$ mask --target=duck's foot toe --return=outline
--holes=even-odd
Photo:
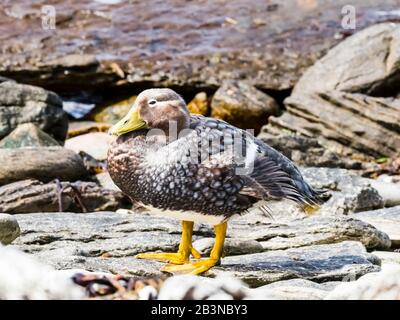
[[[175,253],[160,253],[151,252],[147,253],[144,253],[138,254],[134,257],[140,259],[145,259],[156,260],[173,264],[181,265],[189,261],[189,257],[185,257],[182,253],[179,252]]]
[[[181,265],[166,265],[161,271],[170,273],[175,274],[190,274],[197,275],[205,272],[211,268],[218,264],[219,260],[209,258],[209,259],[202,260]]]

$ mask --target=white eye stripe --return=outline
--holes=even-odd
[[[157,100],[153,99],[151,99],[148,101],[148,105],[151,107],[155,107],[157,103]]]

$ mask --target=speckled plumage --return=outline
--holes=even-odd
[[[287,198],[303,204],[318,202],[318,192],[314,191],[304,180],[298,170],[291,161],[255,137],[222,121],[191,114],[189,127],[191,131],[174,141],[166,143],[162,136],[155,135],[148,137],[146,129],[121,135],[109,150],[108,162],[110,175],[116,184],[135,201],[163,210],[192,212],[207,216],[217,216],[224,220],[229,219],[232,215],[246,212],[261,200]],[[237,155],[237,150],[232,148],[232,143],[238,139],[242,142],[241,154]],[[248,170],[248,164],[254,165],[253,170]],[[245,171],[238,174],[240,167]]]

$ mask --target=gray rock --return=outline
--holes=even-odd
[[[263,245],[254,240],[247,240],[235,238],[228,238],[225,241],[224,250],[225,256],[236,255],[247,254],[260,252],[264,251]],[[210,253],[214,244],[215,240],[214,238],[203,238],[193,242],[193,246],[203,255],[208,256]]]
[[[68,119],[62,108],[62,103],[58,96],[54,93],[41,88],[9,81],[0,82],[0,138],[3,138],[13,131],[19,124],[32,123],[45,132],[49,134],[58,141],[62,143],[65,139],[68,127]]]
[[[59,144],[56,140],[46,133],[44,132],[35,125],[31,123],[27,123],[20,125],[13,131],[7,136],[0,141],[0,148],[11,148],[30,147],[34,147],[59,146]]]
[[[264,250],[280,250],[307,246],[311,245],[335,243],[349,240],[362,242],[367,249],[388,249],[391,245],[389,238],[385,233],[368,224],[358,220],[346,217],[336,217],[314,216],[301,219],[297,219],[286,223],[272,223],[260,222],[249,226],[244,216],[242,221],[232,222],[230,227],[231,233],[237,237],[256,240],[261,243]]]
[[[378,210],[361,212],[354,215],[355,218],[366,222],[374,226],[378,229],[384,232],[388,235],[391,240],[393,247],[400,247],[400,206],[390,208],[386,208]]]
[[[332,49],[321,59],[306,71],[295,87],[291,96],[284,101],[287,111],[279,118],[271,117],[269,122],[271,127],[296,132],[307,137],[317,137],[321,142],[346,154],[352,154],[359,152],[373,156],[391,156],[396,157],[400,148],[400,101],[398,97],[399,91],[395,84],[400,78],[398,43],[400,39],[399,33],[400,25],[393,23],[375,25],[363,30],[348,38]]]
[[[58,299],[83,299],[85,295],[83,290],[72,282],[71,278],[67,274],[57,271],[27,254],[10,247],[4,247],[0,245],[0,300],[40,300],[47,299],[51,300]]]
[[[22,235],[14,242],[15,246],[34,255],[59,269],[77,268],[86,270],[107,272],[141,276],[160,276],[163,263],[132,258],[136,253],[159,250],[169,252],[177,250],[180,239],[181,228],[178,221],[145,214],[135,214],[104,212],[82,214],[62,213],[43,213],[15,215],[23,231]],[[318,281],[337,280],[349,273],[358,275],[377,270],[378,259],[367,253],[360,242],[342,242],[337,244],[313,245],[295,249],[281,250],[233,256],[223,258],[222,266],[212,270],[208,275],[214,275],[222,270],[233,273],[237,278],[245,280],[253,286],[257,286],[276,281],[295,278],[301,278]],[[236,244],[241,231],[248,234],[258,230],[251,224],[243,224],[241,230],[232,222],[232,227],[228,234]],[[194,236],[194,243],[201,237],[214,237],[211,226],[195,225]],[[373,229],[366,228],[364,236],[341,238],[345,239],[368,239],[368,234],[379,243],[378,234],[374,234]],[[260,226],[259,230],[266,226]],[[372,246],[372,240],[368,243]]]
[[[107,212],[79,213],[71,213],[67,212],[59,213],[44,213],[18,214],[14,215],[17,219],[20,225],[23,230],[30,230],[19,239],[22,243],[26,240],[30,243],[39,243],[46,244],[47,238],[52,239],[56,236],[56,239],[71,239],[75,241],[89,242],[96,239],[107,238],[113,238],[126,235],[133,232],[139,232],[145,235],[148,232],[161,232],[167,234],[173,234],[179,236],[181,233],[181,227],[179,221],[172,219],[155,216],[151,216],[145,213],[138,213],[134,214],[126,213]],[[209,237],[213,235],[212,228],[199,225],[195,225],[194,230],[194,235]],[[98,235],[104,234],[103,237]],[[45,239],[43,243],[41,239]]]
[[[372,187],[369,179],[362,178],[351,172],[344,169],[324,168],[304,168],[301,171],[307,181],[314,187],[330,191],[331,196],[328,201],[324,203],[319,214],[334,215],[348,214],[361,211],[382,208],[384,203],[382,198],[379,194],[377,190]]]
[[[326,296],[326,300],[400,300],[400,266],[395,266],[391,265],[389,266],[383,267],[381,272],[373,273],[364,276],[356,281],[342,284],[338,286]]]
[[[108,212],[97,212],[84,214],[62,213],[44,213],[15,215],[24,231],[21,237],[14,243],[17,247],[38,257],[41,261],[45,261],[58,269],[76,268],[93,271],[98,271],[145,276],[159,276],[163,274],[159,271],[164,264],[153,261],[147,261],[133,258],[137,253],[160,250],[173,252],[177,250],[180,239],[180,228],[178,220],[160,219],[145,216]],[[195,234],[202,234],[197,227]]]
[[[253,296],[262,299],[287,300],[319,300],[323,299],[337,286],[343,282],[337,281],[322,283],[317,283],[312,281],[301,279],[292,279],[290,280],[286,280],[280,281],[260,287],[251,291]]]
[[[110,210],[115,210],[126,205],[124,196],[122,192],[104,189],[100,187],[94,182],[75,182],[77,183],[62,182],[58,183],[52,182],[45,184],[36,180],[23,180],[0,187],[0,211],[11,213],[48,212],[67,211],[80,212]]]
[[[335,90],[346,92],[361,92],[371,96],[379,96],[380,93],[396,88],[393,82],[399,75],[399,71],[397,63],[400,56],[397,47],[400,38],[398,33],[400,25],[396,23],[384,23],[374,25],[358,32],[343,41],[333,48],[323,57],[307,70],[295,87],[293,93],[295,94],[307,92],[328,92]]]
[[[20,180],[29,179],[37,179],[44,182],[50,181],[56,178],[67,181],[73,181],[89,176],[85,168],[82,159],[73,151],[60,147],[25,147],[16,149],[0,149],[0,162],[2,165],[0,168],[0,185],[2,185]]]
[[[13,216],[6,214],[0,213],[0,242],[4,245],[10,244],[13,241],[20,235],[20,229],[19,225],[17,221]]]
[[[216,276],[222,273],[226,273],[240,279],[252,287],[256,287],[278,281],[298,278],[320,282],[333,281],[341,281],[351,276],[355,278],[370,272],[379,271],[380,267],[378,266],[380,262],[378,258],[366,252],[362,244],[358,242],[347,241],[341,243],[325,245],[316,245],[293,249],[281,250],[245,255],[227,257],[222,260],[221,266],[212,269],[208,271],[208,275],[212,276]]]
[[[308,167],[325,167],[336,168],[359,169],[361,168],[361,163],[341,157],[335,152],[330,150],[324,146],[315,138],[292,134],[283,134],[279,131],[275,134],[271,134],[271,126],[264,126],[258,136],[262,140],[275,149],[279,151],[298,165]]]
[[[266,94],[256,88],[247,82],[239,81],[225,81],[215,93],[211,102],[211,116],[217,118],[222,119],[240,128],[247,129],[253,129],[258,132],[263,124],[265,124],[269,116],[278,114],[279,107],[275,100]]]

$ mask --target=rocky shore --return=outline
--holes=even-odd
[[[358,11],[357,29],[344,32],[338,17],[344,1],[288,1],[281,3],[234,0],[225,6],[207,0],[201,5],[189,1],[182,10],[179,1],[173,4],[160,4],[152,16],[147,3],[136,3],[133,17],[128,17],[124,0],[114,5],[74,2],[69,7],[58,0],[57,38],[49,29],[14,37],[15,33],[38,24],[41,3],[0,4],[0,47],[3,53],[0,58],[0,271],[0,299],[156,299],[400,299],[400,90],[396,84],[400,81],[399,43],[400,26],[396,0],[378,6],[369,1],[354,1]],[[161,263],[133,258],[135,254],[148,251],[177,251],[181,229],[178,221],[156,216],[135,206],[113,183],[107,171],[107,149],[113,138],[105,132],[128,111],[140,90],[154,86],[171,86],[184,96],[191,112],[223,119],[241,128],[252,129],[258,137],[290,158],[299,166],[306,180],[314,187],[327,190],[323,205],[314,215],[308,216],[289,201],[271,202],[272,218],[260,212],[231,219],[222,263],[202,276],[171,276],[160,272]],[[195,225],[193,246],[205,255],[211,251],[213,232],[209,225]],[[120,21],[136,21],[129,33]],[[165,11],[177,17],[173,22],[165,23]],[[297,7],[295,18],[288,8]]]

